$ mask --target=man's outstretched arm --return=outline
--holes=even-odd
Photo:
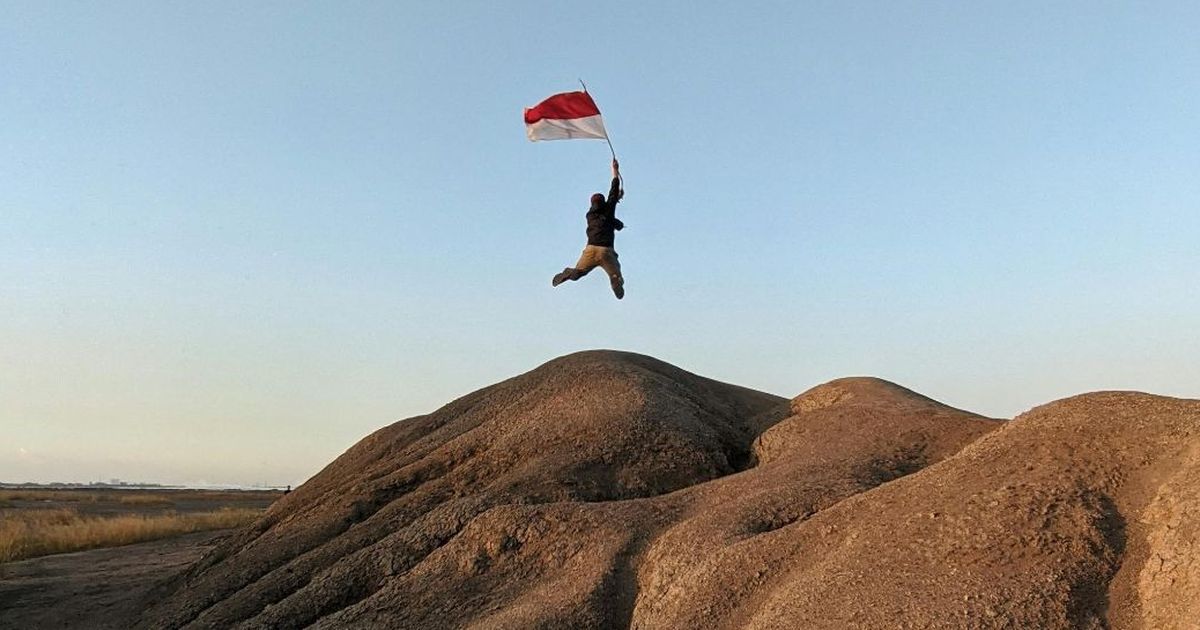
[[[616,205],[620,200],[623,195],[620,185],[619,170],[619,162],[614,158],[612,162],[612,181],[608,197],[610,207],[614,210]]]

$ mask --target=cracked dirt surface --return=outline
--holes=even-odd
[[[432,414],[399,422],[370,435],[242,531],[154,593],[141,623],[146,628],[627,628],[959,628],[1196,627],[1197,452],[1200,435],[1200,402],[1127,392],[1097,392],[1049,403],[1005,422],[952,408],[889,382],[871,378],[837,379],[788,400],[702,378],[646,356],[598,350],[570,355],[451,403]]]
[[[144,596],[151,587],[187,567],[230,534],[226,532],[202,532],[149,542],[110,548],[47,556],[0,565],[0,630],[27,630],[43,628],[85,628],[91,630],[128,628],[141,612]]]

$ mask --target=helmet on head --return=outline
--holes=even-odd
[[[596,193],[591,196],[590,201],[592,206],[595,207],[605,202],[605,198],[603,194],[599,193]]]

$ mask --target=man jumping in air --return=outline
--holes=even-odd
[[[624,297],[623,279],[617,253],[614,249],[614,232],[623,229],[624,225],[615,215],[616,206],[623,196],[619,175],[619,165],[616,159],[612,160],[612,181],[607,199],[600,193],[592,194],[590,208],[586,214],[587,224],[587,244],[575,266],[566,268],[554,276],[551,284],[556,287],[567,280],[579,280],[597,266],[602,267],[609,276],[611,287],[618,300]]]

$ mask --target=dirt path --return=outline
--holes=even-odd
[[[54,555],[0,565],[0,629],[77,628],[101,629],[129,627],[131,621],[138,613],[139,600],[152,586],[196,560],[229,533],[222,531],[195,533],[168,539],[120,547]]]

